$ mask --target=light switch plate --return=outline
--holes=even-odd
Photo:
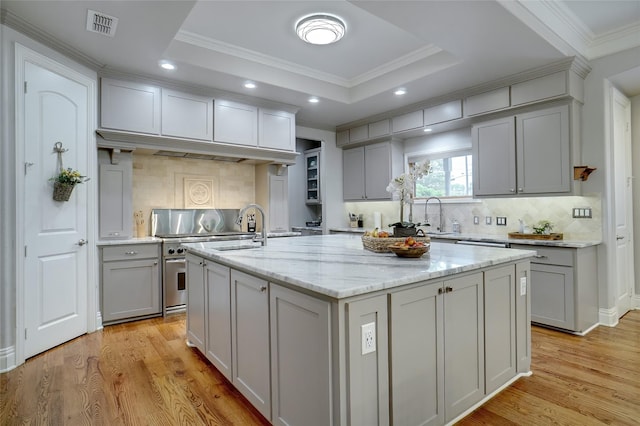
[[[527,291],[527,278],[525,277],[521,277],[520,280],[520,295],[522,296],[526,295]]]
[[[487,225],[491,225],[492,221],[492,217],[490,216],[486,216],[485,219],[485,224]]]
[[[479,218],[478,216],[474,216],[473,219],[473,223],[476,225],[480,224],[479,223]]]

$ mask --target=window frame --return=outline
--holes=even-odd
[[[438,151],[419,151],[404,154],[404,166],[405,172],[409,172],[409,165],[423,160],[431,161],[445,158],[470,155],[468,156],[473,156],[472,149],[473,148],[470,147],[466,148]],[[438,197],[443,202],[466,202],[477,201],[472,194],[465,196],[446,196]],[[420,202],[426,200],[427,197],[414,197],[414,200]]]

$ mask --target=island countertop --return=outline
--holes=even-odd
[[[186,243],[182,245],[191,253],[248,273],[338,299],[354,296],[480,269],[495,265],[526,259],[535,255],[534,251],[487,247],[466,246],[432,242],[430,251],[419,259],[401,258],[392,253],[374,253],[363,248],[360,235],[324,235],[292,238],[269,239],[267,245],[238,250],[223,250],[229,247],[229,242]]]

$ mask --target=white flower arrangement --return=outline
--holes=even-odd
[[[403,222],[404,204],[412,204],[415,193],[415,182],[432,171],[431,170],[430,162],[425,160],[414,164],[410,167],[409,172],[402,174],[397,177],[392,179],[386,189],[386,191],[392,194],[392,199],[400,201],[400,222]]]

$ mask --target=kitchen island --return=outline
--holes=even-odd
[[[187,244],[187,339],[273,424],[305,425],[442,424],[455,421],[520,376],[530,372],[529,259],[535,252],[509,249],[432,244],[430,252],[418,259],[397,258],[393,253],[374,253],[363,249],[359,235],[328,235],[271,240],[266,247],[245,241],[232,245],[223,242]]]

